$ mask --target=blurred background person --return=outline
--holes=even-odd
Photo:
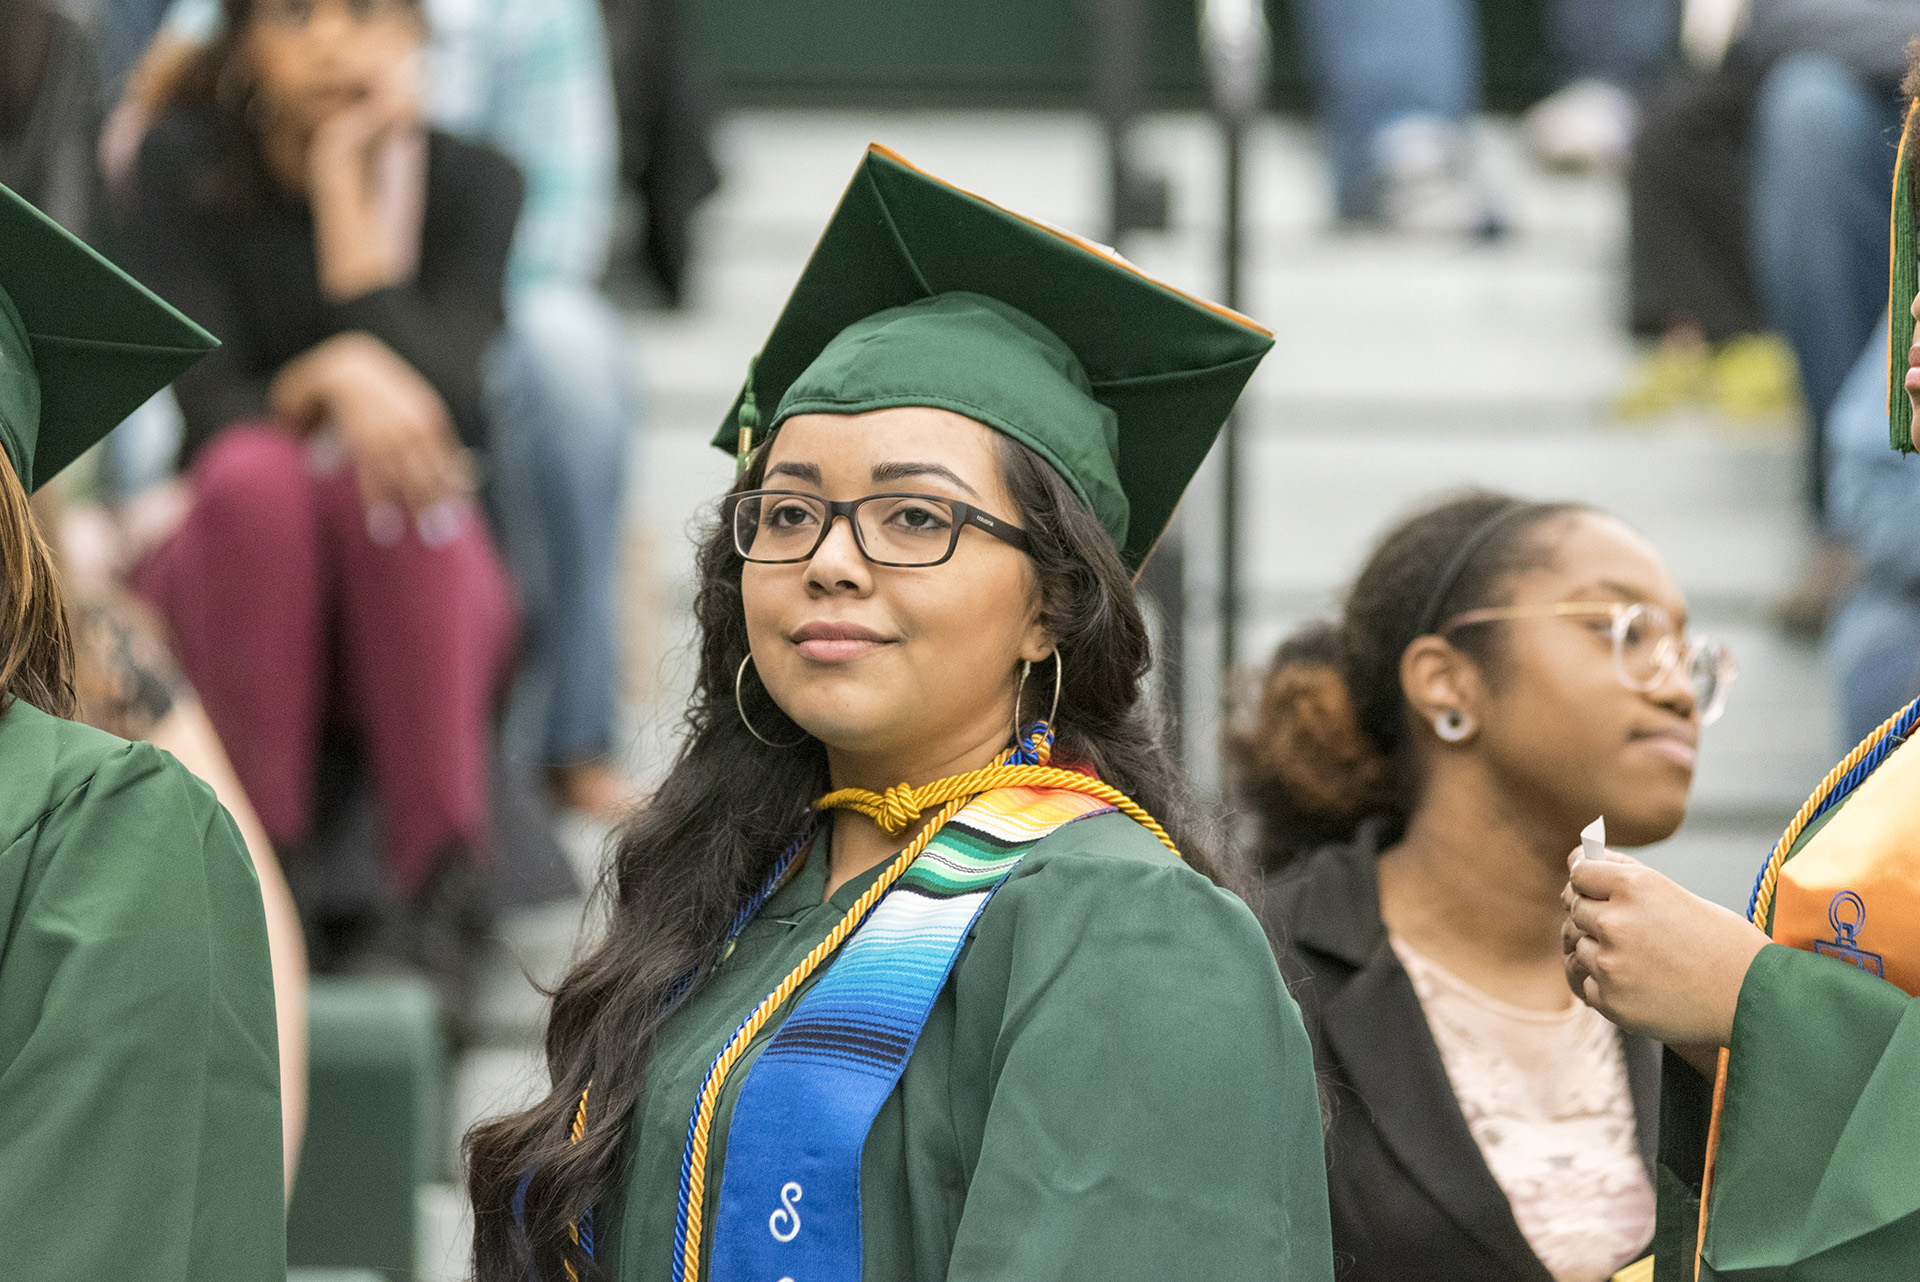
[[[323,735],[345,732],[375,784],[388,885],[405,907],[398,940],[374,941],[364,915],[307,920],[316,967],[335,970],[371,946],[395,953],[433,977],[456,1028],[471,1006],[471,963],[487,929],[480,864],[489,852],[488,774],[493,716],[516,636],[514,595],[470,491],[483,434],[481,359],[503,320],[502,282],[520,196],[519,176],[498,154],[419,125],[413,82],[423,30],[418,8],[403,0],[243,0],[228,7],[229,26],[196,60],[142,143],[135,183],[137,256],[160,293],[207,324],[224,346],[178,385],[190,497],[176,524],[137,559],[130,581],[166,617],[184,667],[300,894],[301,848],[313,835],[316,776]]]
[[[1881,312],[1886,252],[1885,205],[1900,121],[1901,49],[1920,29],[1917,0],[1691,0],[1688,17],[1712,34],[1687,42],[1691,66],[1650,93],[1630,178],[1629,318],[1636,333],[1656,339],[1614,407],[1628,419],[1659,414],[1693,403],[1709,403],[1737,419],[1757,419],[1805,407],[1804,495],[1815,539],[1811,554],[1779,603],[1779,621],[1792,635],[1816,639],[1850,595],[1858,567],[1848,532],[1831,521],[1826,499],[1832,488],[1826,426],[1842,384]]]
[[[1702,402],[1741,422],[1796,413],[1801,403],[1792,349],[1765,327],[1750,261],[1747,202],[1752,120],[1765,68],[1750,42],[1733,39],[1745,9],[1744,0],[1726,0],[1715,30],[1684,41],[1688,64],[1649,90],[1641,102],[1640,124],[1628,173],[1628,311],[1633,333],[1655,341],[1614,407],[1620,417],[1637,420]],[[1694,4],[1689,18],[1710,4]]]
[[[1783,605],[1782,621],[1801,635],[1818,636],[1848,596],[1856,566],[1847,538],[1828,520],[1829,460],[1824,429],[1840,388],[1883,311],[1887,252],[1887,204],[1901,119],[1905,45],[1920,32],[1920,0],[1753,0],[1747,40],[1766,71],[1754,113],[1749,216],[1754,271],[1764,318],[1794,349],[1808,411],[1806,495],[1820,543]]]
[[[1258,817],[1267,878],[1262,914],[1311,1033],[1330,1117],[1327,1150],[1336,1257],[1348,1258],[1347,1282],[1400,1279],[1415,1259],[1422,1279],[1600,1282],[1641,1255],[1653,1232],[1658,1047],[1616,1031],[1566,991],[1559,942],[1567,851],[1597,815],[1618,845],[1638,846],[1668,838],[1685,817],[1701,725],[1716,716],[1732,669],[1721,648],[1686,634],[1687,604],[1658,552],[1619,520],[1571,503],[1530,503],[1483,491],[1448,500],[1395,526],[1357,576],[1339,623],[1315,625],[1281,646],[1267,675],[1258,720],[1232,741],[1245,801]]]
[[[526,608],[529,657],[521,684],[532,742],[512,745],[542,763],[557,801],[605,821],[633,796],[613,760],[616,686],[614,593],[632,433],[639,416],[631,341],[625,322],[597,287],[608,266],[621,152],[605,31],[596,0],[427,0],[422,113],[438,129],[486,144],[516,162],[527,191],[507,270],[507,324],[485,356],[483,392],[493,463],[487,488]],[[127,100],[116,113],[114,151],[120,155],[146,124],[189,51],[218,37],[224,21],[219,0],[175,0]]]
[[[1498,234],[1508,217],[1479,162],[1469,124],[1482,105],[1479,17],[1471,0],[1390,0],[1362,5],[1340,0],[1302,0],[1295,8],[1333,169],[1336,209],[1341,220],[1382,223],[1400,229]],[[1635,91],[1670,58],[1678,28],[1678,0],[1546,0],[1545,21],[1560,88],[1532,111],[1529,133],[1537,150],[1550,164],[1622,164],[1632,145]]]
[[[1828,510],[1832,531],[1847,541],[1859,559],[1858,584],[1835,618],[1824,643],[1838,683],[1841,712],[1839,744],[1855,744],[1920,694],[1920,552],[1912,535],[1920,518],[1920,460],[1890,450],[1887,405],[1888,358],[1886,324],[1883,320],[1840,391],[1826,425],[1829,451]]]
[[[82,239],[91,235],[99,182],[94,154],[101,118],[101,103],[95,70],[93,46],[86,30],[68,14],[44,0],[0,0],[0,180]]]

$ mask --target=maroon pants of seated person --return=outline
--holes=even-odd
[[[298,840],[311,832],[317,752],[327,716],[349,717],[379,797],[390,879],[403,894],[418,888],[437,853],[455,842],[480,855],[487,836],[490,719],[518,629],[514,594],[481,515],[469,501],[439,512],[428,543],[412,520],[370,521],[351,465],[317,466],[307,445],[269,424],[231,426],[202,449],[188,476],[193,505],[184,523],[134,570],[131,583],[168,621],[185,672],[196,688],[268,833],[277,842]]]

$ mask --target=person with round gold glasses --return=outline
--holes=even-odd
[[[1280,646],[1265,680],[1257,716],[1230,739],[1243,801],[1257,817],[1268,879],[1262,915],[1310,1031],[1329,1106],[1328,1173],[1336,1255],[1350,1258],[1345,1282],[1398,1282],[1415,1259],[1423,1282],[1601,1282],[1641,1255],[1654,1229],[1653,1147],[1659,1048],[1646,1038],[1626,1037],[1565,991],[1559,937],[1566,848],[1599,815],[1617,843],[1638,846],[1670,836],[1685,815],[1700,731],[1722,711],[1735,668],[1723,646],[1687,632],[1687,602],[1657,551],[1619,520],[1583,507],[1471,491],[1410,517],[1388,532],[1352,586],[1340,620],[1312,626]]]
[[[1722,715],[1737,669],[1730,652],[1720,643],[1706,636],[1685,637],[1665,608],[1650,601],[1612,601],[1564,602],[1474,609],[1453,617],[1442,626],[1439,634],[1446,637],[1465,627],[1495,622],[1555,618],[1591,620],[1595,631],[1600,631],[1602,620],[1611,639],[1614,672],[1621,685],[1634,692],[1647,693],[1660,689],[1677,669],[1694,692],[1699,723],[1703,726],[1714,723]]]

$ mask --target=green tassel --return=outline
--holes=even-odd
[[[1917,106],[1910,108],[1897,159],[1893,191],[1889,304],[1888,405],[1891,447],[1903,453],[1915,453],[1912,405],[1904,386],[1915,327],[1910,305],[1920,287],[1920,263],[1917,259],[1913,172]]]
[[[749,367],[737,417],[738,429],[738,439],[736,455],[737,471],[744,472],[748,464],[760,423],[755,392],[756,358],[750,359]]]

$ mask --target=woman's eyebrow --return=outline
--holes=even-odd
[[[1588,599],[1596,594],[1610,594],[1629,604],[1643,604],[1661,605],[1659,601],[1644,589],[1612,580],[1599,580],[1572,593],[1568,599]],[[1677,624],[1684,627],[1687,621],[1687,613],[1684,606],[1675,611],[1662,604],[1662,609],[1668,609]]]
[[[1612,580],[1603,579],[1590,582],[1567,593],[1567,600],[1589,599],[1597,595],[1617,597],[1628,603],[1652,602],[1653,598],[1643,589]]]
[[[937,463],[915,462],[891,462],[874,465],[871,472],[871,479],[876,483],[888,483],[925,476],[933,476],[947,481],[978,499],[978,492],[951,469]]]
[[[809,483],[817,487],[822,484],[822,471],[816,464],[795,462],[783,462],[775,464],[768,469],[766,476],[789,476]]]

